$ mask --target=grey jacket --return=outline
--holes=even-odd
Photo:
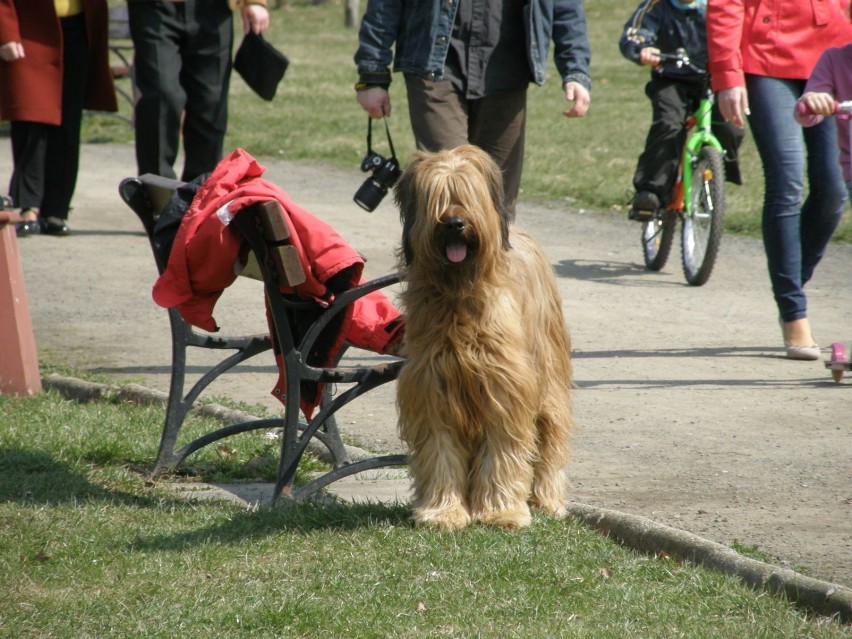
[[[358,68],[360,83],[386,85],[390,83],[391,77],[389,69],[418,75],[433,81],[442,79],[452,28],[458,8],[458,0],[369,0],[366,12],[360,27],[359,46],[354,58]],[[590,63],[590,52],[582,0],[527,0],[524,7],[524,26],[526,35],[528,60],[534,81],[540,85],[545,80],[545,65],[551,40],[555,46],[554,60],[563,85],[572,80],[591,90]]]

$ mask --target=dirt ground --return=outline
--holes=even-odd
[[[574,345],[576,434],[570,468],[574,501],[642,515],[721,543],[756,547],[776,563],[790,566],[813,577],[852,586],[852,377],[836,385],[821,362],[786,361],[759,240],[725,236],[717,267],[707,286],[696,288],[684,284],[677,247],[662,273],[644,271],[637,226],[621,214],[578,210],[569,199],[540,207],[525,202],[522,195],[517,220],[543,243],[557,274]],[[43,360],[89,370],[167,391],[170,355],[166,313],[152,302],[150,292],[156,275],[153,260],[137,219],[117,197],[118,180],[135,172],[132,146],[88,145],[83,148],[82,169],[70,223],[76,234],[70,238],[32,237],[19,241],[38,348]],[[352,204],[352,196],[364,177],[354,160],[349,172],[281,160],[266,161],[268,178],[285,188],[298,204],[334,225],[368,259],[367,276],[378,276],[393,269],[392,255],[399,235],[398,217],[389,198],[371,215]],[[825,354],[832,341],[852,342],[852,246],[832,246],[808,288],[812,324]],[[369,394],[344,411],[340,426],[358,445],[388,451],[402,450],[396,434],[392,385]],[[224,333],[255,332],[265,330],[259,283],[241,280],[226,292],[215,313]],[[210,389],[213,395],[278,408],[269,394],[277,375],[270,360],[247,363]],[[11,166],[7,139],[0,140],[0,174],[8,176]],[[188,372],[197,375],[206,359],[199,356]]]

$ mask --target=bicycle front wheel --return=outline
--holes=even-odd
[[[703,147],[699,153],[692,177],[692,196],[683,217],[682,234],[682,262],[684,275],[689,285],[700,286],[706,283],[713,270],[721,241],[724,217],[726,209],[724,186],[725,173],[722,155],[713,147]]]
[[[641,240],[645,265],[649,269],[655,271],[661,270],[665,264],[669,256],[673,242],[677,218],[676,214],[667,211],[663,211],[652,219],[643,223]]]

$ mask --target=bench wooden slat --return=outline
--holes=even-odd
[[[290,231],[285,218],[283,209],[277,200],[271,200],[255,205],[257,206],[256,213],[264,230],[264,234],[267,240],[271,244],[280,244],[288,242],[291,236]]]
[[[273,263],[278,284],[281,288],[292,288],[303,284],[306,280],[306,276],[302,268],[298,253],[295,247],[290,244],[270,248],[269,255]],[[241,276],[263,281],[262,273],[255,256],[253,252],[249,252],[246,263],[240,273]]]
[[[264,233],[265,240],[270,247],[269,254],[275,269],[279,285],[283,287],[294,287],[304,283],[306,278],[297,250],[290,242],[291,235],[282,206],[277,200],[269,200],[255,205],[255,214],[258,218]]]

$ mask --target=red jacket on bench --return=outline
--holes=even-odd
[[[348,268],[351,287],[362,281],[364,260],[333,228],[293,203],[284,190],[261,177],[265,169],[246,151],[238,149],[223,159],[196,193],[175,237],[166,269],[153,286],[153,299],[159,306],[176,308],[188,323],[211,332],[218,331],[213,315],[213,308],[224,290],[234,282],[242,266],[239,258],[244,240],[227,225],[244,207],[274,199],[281,204],[306,277],[305,283],[284,292],[293,293],[304,299],[313,299],[323,306],[333,300],[334,295],[325,283]],[[357,347],[382,353],[402,336],[401,313],[382,292],[378,291],[357,300],[345,312],[339,332],[326,352],[319,354],[318,365],[331,365],[343,342],[347,341]],[[311,397],[303,397],[303,409],[309,417],[319,400],[321,388]],[[272,394],[282,400],[285,381],[280,359],[277,354],[281,376]]]

